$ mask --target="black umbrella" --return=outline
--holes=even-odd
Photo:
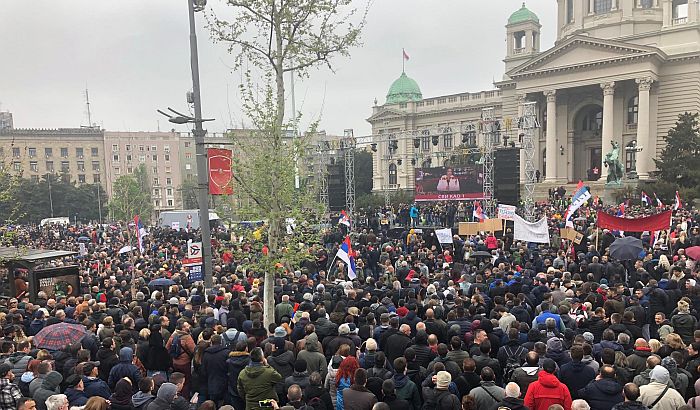
[[[480,257],[492,257],[492,254],[488,252],[484,251],[478,251],[471,254],[471,257],[477,258]]]
[[[168,286],[173,285],[176,283],[170,279],[166,278],[158,278],[151,281],[150,281],[148,285],[149,287],[158,286]]]
[[[635,260],[639,258],[643,248],[642,242],[639,238],[629,237],[617,238],[610,246],[610,256],[618,260]]]

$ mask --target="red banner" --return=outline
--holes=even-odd
[[[230,195],[233,193],[232,180],[232,154],[231,150],[223,149],[209,148],[207,152],[209,175],[209,194],[214,195]]]
[[[615,216],[599,211],[597,214],[597,227],[613,230],[634,232],[653,231],[658,231],[670,229],[671,223],[672,212],[671,210],[662,213],[647,217],[631,219]]]

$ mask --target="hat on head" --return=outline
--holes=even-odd
[[[82,379],[79,375],[75,374],[72,374],[67,378],[65,383],[67,387],[73,388],[74,387],[78,385]]]
[[[175,297],[171,297],[169,300],[169,304],[173,305],[177,305],[179,304],[179,300]]]
[[[562,340],[556,337],[552,337],[551,339],[547,340],[546,347],[547,345],[547,351],[563,351]]]
[[[303,295],[303,299],[306,301],[312,301],[313,299],[313,295],[310,293],[306,293]]]
[[[168,402],[172,402],[175,397],[177,393],[177,386],[172,383],[167,382],[162,384],[158,390],[157,394],[157,398],[159,398]]]
[[[449,387],[450,382],[451,384],[451,376],[449,372],[445,371],[441,371],[437,373],[437,389],[443,390],[447,390]]]
[[[11,371],[13,367],[9,364],[7,363],[4,363],[0,364],[0,378],[1,378],[7,375],[7,373]]]
[[[339,335],[346,335],[350,333],[350,328],[348,324],[347,323],[343,323],[345,324],[340,325],[338,329]]]
[[[669,371],[664,367],[660,365],[656,365],[650,373],[650,378],[652,382],[657,382],[663,384],[667,384],[670,378]]]
[[[286,330],[282,327],[276,327],[274,333],[274,337],[279,338],[284,338],[288,335],[287,334]]]
[[[307,370],[307,364],[306,360],[300,358],[295,361],[294,366],[294,370],[299,373],[303,372]]]

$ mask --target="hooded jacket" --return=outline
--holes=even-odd
[[[538,379],[539,367],[537,366],[522,366],[514,370],[510,380],[519,385],[521,392],[521,397],[523,397],[528,390],[529,386]]]
[[[562,366],[559,371],[559,380],[566,385],[570,392],[573,400],[583,398],[579,393],[579,390],[587,386],[590,382],[594,380],[596,376],[596,372],[592,368],[581,361],[573,361]]]
[[[144,393],[141,391],[139,391],[132,396],[132,404],[135,410],[145,410],[150,403],[155,400],[156,397],[150,393]]]
[[[97,353],[96,358],[100,363],[98,377],[104,381],[107,382],[110,373],[112,368],[119,362],[119,358],[112,349],[101,347]]]
[[[304,349],[297,354],[297,359],[304,359],[307,364],[307,371],[312,374],[314,371],[319,372],[324,380],[327,373],[327,362],[325,357],[322,353],[318,351],[318,338],[316,334],[312,333],[306,337],[306,341]]]
[[[105,399],[109,399],[111,392],[106,382],[98,377],[94,378],[83,376],[84,392],[88,397],[97,396],[101,397]]]
[[[263,365],[259,363],[251,363],[239,373],[237,384],[237,389],[240,396],[245,400],[246,406],[246,410],[255,410],[260,409],[259,401],[269,399],[279,400],[276,391],[275,386],[283,380],[282,376],[272,367]]]
[[[250,355],[246,352],[231,352],[226,362],[227,368],[227,377],[228,393],[233,399],[242,401],[243,398],[238,394],[237,383],[240,372],[250,364]]]
[[[602,378],[602,379],[593,381],[584,388],[578,391],[580,397],[585,399],[593,410],[609,410],[615,405],[624,401],[622,390],[623,386],[614,379]]]
[[[420,410],[422,403],[420,392],[417,386],[404,374],[396,374],[393,378],[395,386],[396,397],[408,401],[409,405],[408,410]]]
[[[697,319],[687,311],[685,312],[680,312],[673,316],[670,321],[675,333],[681,336],[682,340],[686,345],[692,343],[694,340],[693,335],[695,330],[697,326]]]
[[[47,374],[42,383],[40,387],[34,392],[33,397],[35,401],[37,410],[46,410],[46,400],[51,396],[57,393],[57,389],[63,380],[61,374],[55,371],[52,371]]]
[[[532,410],[547,410],[552,404],[559,404],[566,410],[571,410],[572,399],[568,389],[565,385],[558,380],[556,376],[545,371],[539,371],[538,380],[530,384],[524,399],[525,406]]]
[[[229,355],[229,351],[223,344],[209,346],[204,352],[200,368],[201,376],[206,379],[208,386],[208,392],[209,398],[215,401],[219,401],[224,398],[227,388],[227,360]]]
[[[134,391],[142,377],[142,376],[137,367],[132,363],[133,359],[133,350],[127,346],[120,349],[119,356],[119,363],[113,367],[109,374],[109,377],[107,383],[113,391],[117,382],[124,377],[128,377],[132,383],[132,389]]]

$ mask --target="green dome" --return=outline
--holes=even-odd
[[[508,24],[515,24],[529,21],[533,21],[539,23],[539,19],[537,15],[531,11],[526,7],[525,3],[523,3],[521,8],[512,14],[508,20]]]
[[[403,103],[422,100],[422,94],[416,81],[410,78],[403,72],[399,78],[393,82],[386,96],[386,104],[392,104]]]

